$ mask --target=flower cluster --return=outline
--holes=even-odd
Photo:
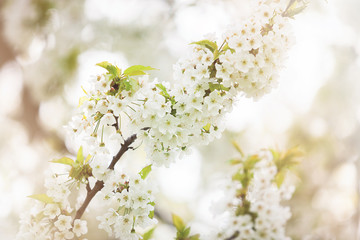
[[[136,240],[140,238],[135,229],[139,227],[143,229],[157,223],[156,219],[153,218],[154,214],[154,199],[152,195],[152,191],[144,180],[138,175],[130,178],[124,174],[119,173],[113,170],[105,182],[104,188],[100,191],[103,202],[107,207],[107,211],[104,215],[96,217],[100,222],[99,228],[105,230],[110,236],[115,235],[116,238]]]
[[[45,208],[30,215],[29,219],[23,222],[20,239],[31,239],[27,234],[40,238],[48,233],[51,239],[72,239],[86,233],[86,222],[80,219],[91,200],[99,192],[107,211],[104,215],[97,217],[100,222],[99,227],[109,234],[126,239],[139,239],[138,229],[154,224],[154,200],[145,180],[153,165],[149,165],[134,177],[114,167],[126,151],[134,148],[134,141],[144,142],[147,157],[157,166],[168,166],[179,154],[188,150],[190,146],[197,144],[206,144],[222,134],[222,118],[232,109],[233,103],[239,95],[256,98],[260,97],[274,86],[278,72],[290,43],[288,28],[288,20],[280,4],[259,0],[254,16],[240,25],[230,27],[223,36],[220,47],[214,39],[194,42],[189,56],[174,65],[174,86],[167,82],[150,81],[145,72],[156,69],[140,65],[132,66],[124,70],[107,62],[96,64],[108,71],[92,79],[89,86],[84,89],[86,96],[81,98],[79,112],[66,127],[79,150],[76,161],[66,157],[52,161],[72,167],[60,182],[56,181],[46,185],[48,193],[32,197],[43,203]],[[277,221],[272,210],[287,213],[280,205],[277,209],[279,191],[271,185],[276,169],[269,167],[265,160],[254,165],[254,178],[246,188],[250,193],[243,196],[241,204],[252,205],[245,214],[236,213],[236,218],[251,219],[240,226],[249,225],[248,231],[252,234],[254,227],[259,230],[254,233],[278,230],[278,236],[282,236],[280,225],[281,221],[269,224],[268,219]],[[72,209],[67,199],[70,193],[69,182],[88,192],[80,209]],[[268,204],[274,204],[271,209],[267,208]],[[263,213],[259,207],[267,209]],[[85,159],[82,150],[87,154]],[[263,228],[258,224],[265,223]],[[267,200],[261,201],[265,195]],[[91,187],[93,180],[95,184]]]
[[[294,158],[299,154],[295,148],[287,152],[281,157],[277,152],[273,151],[264,150],[257,154],[241,160],[233,160],[233,164],[239,165],[240,167],[233,176],[231,184],[227,188],[227,199],[225,200],[226,208],[230,215],[228,223],[225,229],[217,235],[216,239],[236,239],[240,240],[257,239],[268,239],[287,240],[291,238],[285,236],[285,226],[287,221],[291,216],[290,209],[281,205],[281,201],[290,199],[295,188],[289,184],[286,173],[288,168],[295,163]]]
[[[54,240],[73,239],[75,238],[85,240],[85,238],[80,238],[88,232],[86,220],[74,219],[71,215],[74,210],[70,205],[68,198],[70,194],[68,179],[57,175],[53,175],[45,181],[45,185],[47,192],[46,194],[32,195],[31,197],[37,200],[36,205],[31,212],[23,215],[21,219],[21,227],[16,239],[21,240]]]
[[[108,142],[118,146],[121,139],[118,133],[126,131],[123,126],[118,125],[121,120],[128,122],[125,129],[129,129],[145,142],[148,157],[157,165],[169,165],[178,154],[195,144],[207,144],[216,137],[220,137],[223,127],[221,123],[224,115],[230,111],[237,96],[242,94],[256,99],[268,92],[276,83],[277,75],[290,44],[288,17],[281,16],[284,11],[279,4],[262,2],[257,8],[254,16],[239,25],[230,27],[223,36],[223,43],[219,48],[216,41],[204,40],[195,42],[188,57],[179,61],[174,67],[174,79],[176,83],[172,85],[166,82],[149,81],[145,78],[137,78],[153,68],[138,65],[129,68],[124,71],[106,62],[98,64],[107,69],[108,73],[98,77],[92,84],[92,88],[87,92],[87,96],[81,112],[69,125],[77,137],[81,134],[80,138],[86,142],[81,145],[94,147],[89,150],[90,154],[111,152]]]

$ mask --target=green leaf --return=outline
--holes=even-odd
[[[53,199],[45,194],[34,194],[36,195],[31,195],[27,197],[32,198],[36,200],[40,201],[44,203],[48,203],[47,204],[55,202],[53,200]]]
[[[155,228],[154,226],[153,228],[152,228],[146,232],[142,235],[143,239],[141,240],[150,240],[153,235]]]
[[[154,217],[154,210],[152,210],[151,212],[150,210],[148,217],[151,219],[155,218]]]
[[[143,71],[153,70],[159,70],[154,68],[153,68],[149,66],[135,65],[133,66],[132,66],[128,68],[124,71],[124,75],[132,76],[141,75],[145,75],[148,74]]]
[[[190,236],[190,240],[200,240],[200,234],[198,234]]]
[[[211,128],[211,124],[209,123],[202,128],[207,132],[209,132],[210,128]]]
[[[230,165],[236,165],[241,163],[243,162],[239,159],[230,159],[229,162]]]
[[[290,0],[288,5],[285,11],[283,12],[282,16],[287,17],[293,18],[293,17],[301,12],[306,8],[308,3],[303,0]]]
[[[85,164],[88,163],[91,158],[91,157],[90,153],[86,158],[85,160]]]
[[[232,141],[232,143],[235,148],[240,154],[243,158],[244,154],[240,146],[236,141]]]
[[[181,236],[185,238],[186,238],[190,235],[190,231],[191,229],[192,228],[188,227],[186,228],[182,231],[181,232]]]
[[[98,66],[105,68],[107,71],[108,69],[109,74],[110,74],[114,77],[119,76],[121,73],[121,71],[117,66],[113,65],[110,63],[106,61],[104,61],[100,63],[95,64]]]
[[[299,160],[298,160],[303,154],[301,150],[297,147],[294,147],[284,152],[279,152],[274,150],[270,150],[273,156],[273,160],[279,172],[283,170],[282,169],[286,168],[287,169],[291,168],[299,164]]]
[[[221,52],[224,53],[229,50],[230,50],[231,53],[234,53],[235,51],[235,50],[229,47],[228,43],[226,43],[223,48]]]
[[[190,44],[195,44],[206,47],[207,48],[213,53],[218,49],[218,47],[216,43],[217,42],[213,42],[209,40],[200,40],[202,41],[193,42]]]
[[[142,179],[144,180],[148,175],[151,171],[152,169],[152,164],[151,164],[147,166],[142,169],[139,173]]]
[[[84,161],[83,151],[83,147],[81,146],[78,151],[77,156],[76,163],[82,165]]]
[[[224,87],[222,84],[219,84],[209,83],[209,87],[211,92],[215,90],[221,90],[228,91],[231,89],[229,88]]]
[[[249,170],[253,169],[256,163],[260,161],[261,160],[258,155],[252,155],[248,157],[244,163],[244,169]]]
[[[186,226],[183,221],[180,217],[174,214],[172,214],[172,218],[173,224],[179,232],[182,232],[185,228]]]
[[[163,84],[159,83],[160,84],[156,84],[156,87],[166,94],[169,95],[167,92],[167,90],[165,86]]]
[[[66,165],[73,166],[74,162],[75,161],[67,157],[63,157],[63,158],[53,160],[50,162],[64,164]]]
[[[215,60],[219,58],[220,54],[221,53],[217,50],[219,49],[215,49],[214,53],[213,51],[214,58],[213,59]]]
[[[131,86],[131,90],[132,92],[136,92],[140,87],[139,83],[136,79],[130,78],[128,80]]]
[[[280,188],[284,180],[286,175],[286,171],[283,170],[283,171],[278,172],[276,175],[274,180],[278,188]]]
[[[174,97],[170,96],[170,95],[167,91],[166,87],[162,84],[160,83],[155,85],[157,88],[161,90],[161,96],[162,94],[165,98],[167,100],[171,101],[172,105],[174,105],[176,103],[174,99]]]

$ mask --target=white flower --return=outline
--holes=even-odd
[[[53,219],[59,215],[61,211],[60,210],[60,209],[57,204],[47,204],[44,210],[44,215],[48,216],[51,219]]]
[[[74,221],[74,225],[72,230],[75,234],[78,238],[79,237],[84,234],[86,234],[88,230],[87,227],[87,222],[84,220],[77,219]]]
[[[58,219],[54,224],[60,231],[64,231],[69,229],[73,226],[71,226],[72,218],[71,216],[61,215],[58,218]]]
[[[128,215],[124,215],[126,216],[118,216],[114,225],[114,227],[115,237],[118,238],[122,237],[123,235],[126,236],[131,232],[133,225],[133,217]]]
[[[73,239],[74,235],[75,234],[69,231],[65,230],[66,231],[56,232],[55,231],[55,236],[54,234],[55,240]]]

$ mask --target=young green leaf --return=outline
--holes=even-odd
[[[211,92],[215,90],[221,90],[228,91],[231,89],[226,87],[225,87],[221,84],[219,84],[209,83],[209,87]]]
[[[213,42],[209,40],[200,40],[202,41],[193,42],[190,44],[195,44],[206,47],[207,48],[213,53],[218,49],[218,47],[216,43],[217,42]]]
[[[190,236],[190,240],[200,240],[200,234],[198,234]]]
[[[153,228],[152,228],[143,234],[142,237],[143,237],[142,240],[150,240],[152,238],[155,228],[154,226]]]
[[[155,218],[154,217],[154,210],[152,210],[151,212],[150,210],[148,217],[151,219]]]
[[[110,74],[114,77],[119,76],[121,74],[121,70],[116,66],[115,66],[110,63],[106,61],[104,61],[100,63],[95,64],[98,66],[105,68],[107,71],[108,69],[109,74]]]
[[[229,47],[228,43],[226,43],[223,48],[222,47],[221,53],[225,53],[226,51],[230,50],[231,53],[234,53],[235,51],[235,50]]]
[[[229,162],[230,165],[236,165],[243,162],[241,161],[243,160],[237,159],[230,159]]]
[[[164,99],[170,100],[171,103],[174,104],[176,103],[174,99],[174,97],[170,96],[170,95],[167,91],[166,87],[162,84],[161,83],[154,85],[159,89],[161,90],[161,95],[162,95],[166,98]]]
[[[86,158],[85,160],[85,164],[88,163],[91,158],[91,157],[90,153]]]
[[[252,170],[254,168],[255,164],[261,160],[258,155],[252,155],[248,157],[244,163],[244,168],[247,170]]]
[[[293,18],[293,17],[301,12],[306,8],[308,3],[303,0],[290,0],[290,1],[286,9],[283,13],[282,16],[287,17]]]
[[[189,227],[185,228],[182,232],[181,230],[181,237],[186,238],[190,235],[190,233],[191,227]]]
[[[178,231],[182,232],[185,228],[186,226],[183,221],[180,217],[174,214],[172,214],[172,220],[174,225]]]
[[[44,203],[53,203],[53,199],[45,194],[34,194],[36,195],[31,195],[27,197],[32,198],[36,200],[40,201]]]
[[[64,164],[66,165],[73,166],[74,162],[75,161],[67,157],[63,157],[63,158],[53,160],[50,162]]]
[[[284,180],[286,175],[286,171],[282,170],[283,171],[278,172],[276,175],[274,180],[278,188],[280,188]]]
[[[78,151],[77,156],[76,163],[82,165],[84,161],[83,151],[83,147],[81,146]]]
[[[202,128],[207,132],[209,132],[210,128],[211,128],[211,124],[209,123]]]
[[[232,143],[235,148],[240,154],[243,158],[244,154],[240,146],[237,142],[233,140]]]
[[[133,66],[132,66],[126,69],[123,74],[125,75],[132,76],[141,75],[145,75],[148,74],[143,71],[153,70],[158,70],[149,66],[135,65]]]
[[[147,166],[142,169],[139,173],[142,179],[145,179],[151,171],[152,170],[151,166],[152,168],[152,164],[151,164]]]

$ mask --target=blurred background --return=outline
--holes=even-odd
[[[191,224],[193,231],[204,235],[217,224],[209,209],[218,196],[215,187],[223,177],[229,175],[229,167],[226,162],[237,154],[230,142],[235,139],[248,155],[260,149],[270,147],[282,150],[298,145],[305,153],[297,174],[297,191],[289,202],[293,215],[287,227],[287,233],[294,239],[360,239],[357,234],[360,216],[359,206],[360,140],[360,0],[312,0],[305,11],[292,22],[296,40],[282,73],[279,87],[259,101],[242,98],[227,118],[226,131],[222,138],[205,147],[193,149],[192,154],[167,169],[158,169],[153,173],[158,183],[157,212],[161,223],[155,232],[155,239],[172,239],[175,233],[173,228],[168,225],[173,211]],[[172,81],[172,66],[183,54],[189,42],[201,40],[206,33],[221,34],[226,26],[237,21],[251,13],[250,0],[81,0],[76,1],[34,0],[1,0],[0,6],[0,236],[2,240],[14,240],[18,227],[19,215],[31,206],[26,196],[43,191],[44,172],[49,168],[49,160],[69,153],[71,146],[67,146],[63,128],[76,110],[78,99],[82,94],[81,86],[92,76],[101,71],[95,64],[105,60],[124,67],[137,64],[148,65],[160,69],[151,75],[161,80]],[[90,220],[91,230],[88,239],[107,239],[103,233],[96,230],[96,220]]]

